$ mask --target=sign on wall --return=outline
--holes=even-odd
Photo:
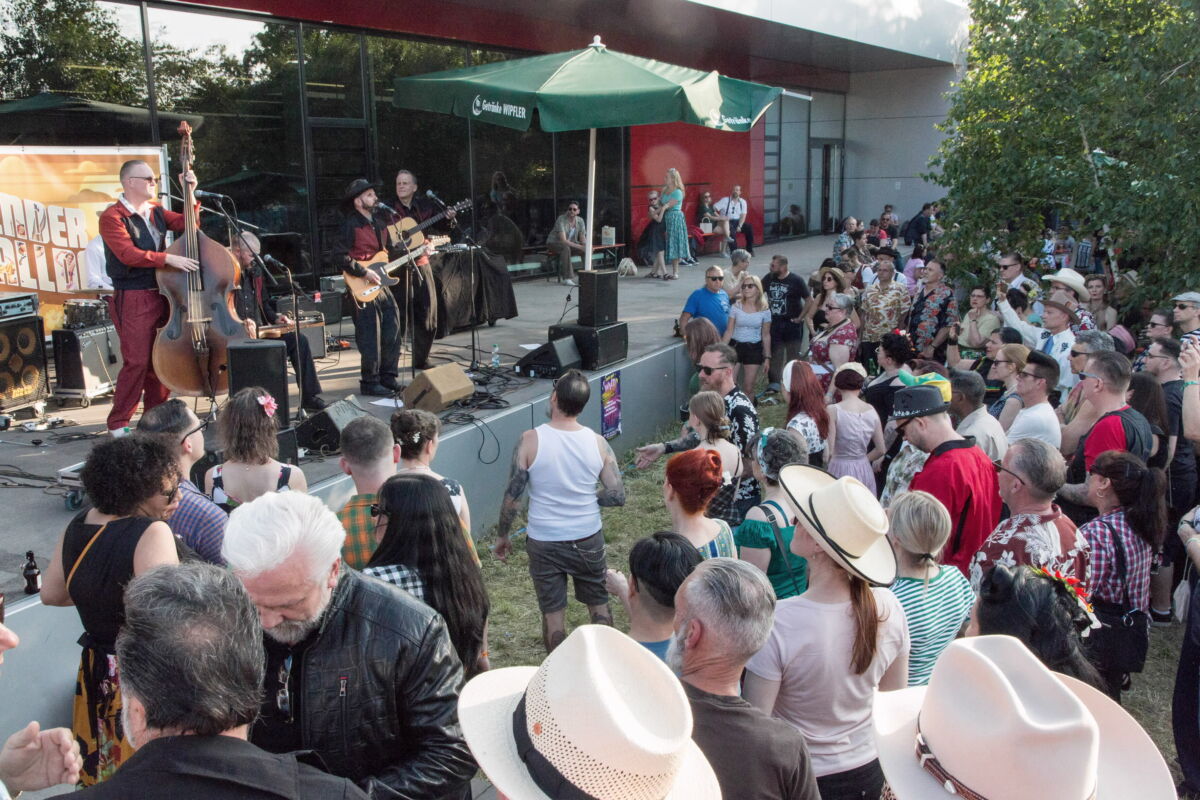
[[[0,292],[37,292],[48,329],[61,327],[62,302],[74,296],[88,295],[85,250],[89,241],[98,235],[98,214],[117,199],[120,192],[119,170],[122,163],[132,159],[145,159],[162,176],[166,168],[165,151],[160,148],[117,148],[22,147],[0,146]]]
[[[606,440],[610,440],[621,434],[621,408],[620,371],[618,370],[601,377],[601,434]]]

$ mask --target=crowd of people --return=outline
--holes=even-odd
[[[523,549],[548,655],[539,666],[492,668],[488,645],[490,604],[463,484],[432,469],[441,434],[438,417],[415,409],[351,421],[342,432],[340,464],[355,492],[338,512],[309,494],[302,470],[277,461],[273,397],[257,387],[235,393],[215,422],[226,462],[192,481],[208,425],[177,398],[148,409],[132,433],[95,446],[80,475],[92,504],[67,526],[44,576],[43,602],[76,608],[84,628],[72,731],[21,730],[0,751],[0,786],[12,792],[76,780],[94,796],[470,797],[469,782],[480,768],[506,798],[924,798],[944,795],[1081,797],[1138,792],[1152,798],[1174,796],[1169,771],[1149,738],[1119,704],[1145,663],[1151,628],[1184,616],[1185,565],[1200,567],[1195,441],[1200,441],[1200,292],[1176,295],[1171,312],[1110,304],[1108,274],[1093,276],[1008,253],[974,281],[951,281],[936,253],[937,209],[931,204],[902,228],[891,208],[866,227],[847,219],[833,256],[806,281],[778,254],[764,277],[752,274],[752,251],[733,249],[730,270],[709,266],[679,325],[697,372],[679,438],[638,448],[637,469],[666,458],[660,501],[669,527],[634,542],[626,565],[608,562],[604,510],[626,504],[623,471],[609,443],[578,420],[592,393],[585,375],[572,369],[554,382],[547,421],[522,435],[512,455],[492,555],[505,562]],[[1184,793],[1200,791],[1200,608],[1190,609],[1172,710]],[[773,399],[787,410],[781,428],[760,425],[759,406]],[[567,630],[568,584],[591,623]],[[1130,330],[1137,311],[1148,323],[1140,354]],[[629,634],[616,631],[610,597],[624,609]],[[0,625],[0,652],[17,642]],[[523,545],[513,530],[524,512]]]

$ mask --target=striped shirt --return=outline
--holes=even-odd
[[[976,597],[966,577],[956,568],[942,565],[937,575],[927,582],[918,578],[899,577],[890,588],[904,608],[907,619],[910,641],[909,670],[908,686],[922,686],[928,683],[935,662],[948,645],[955,639],[969,615]]]

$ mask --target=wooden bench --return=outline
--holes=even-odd
[[[700,246],[697,255],[703,255],[723,252],[724,242],[724,235],[718,231],[714,231],[709,233],[702,233],[698,234],[699,242]],[[710,249],[710,245],[715,241],[718,246],[714,249]],[[689,234],[694,236],[696,234]]]

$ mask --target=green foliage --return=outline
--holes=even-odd
[[[1157,294],[1195,286],[1192,265],[1200,254],[1200,238],[1180,234],[1200,212],[1200,106],[1200,26],[1195,5],[1187,0],[970,0],[972,20],[966,70],[952,97],[950,113],[942,127],[947,136],[932,162],[931,179],[951,188],[947,201],[953,225],[943,246],[965,266],[979,263],[980,253],[1016,249],[1029,254],[1038,252],[1047,214],[1055,212],[1082,232],[1107,225],[1121,252],[1143,257],[1142,286]]]

